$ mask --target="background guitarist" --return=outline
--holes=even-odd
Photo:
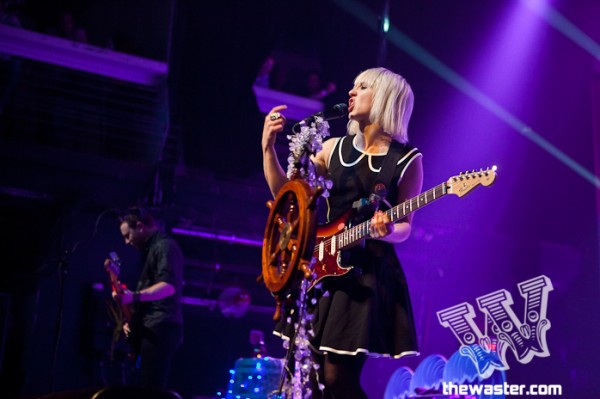
[[[127,245],[130,245],[141,252],[142,264],[142,272],[135,291],[125,290],[120,296],[113,292],[115,299],[126,305],[131,303],[134,311],[132,326],[125,325],[124,330],[132,339],[141,358],[140,367],[140,385],[153,388],[166,388],[173,357],[182,340],[183,333],[182,322],[182,312],[180,300],[182,288],[183,258],[181,250],[176,242],[158,230],[153,217],[142,208],[132,208],[120,216],[120,231]]]
[[[312,311],[315,336],[311,343],[315,351],[315,360],[320,363],[319,379],[325,386],[324,397],[350,399],[367,397],[360,384],[360,375],[367,356],[387,356],[397,358],[407,355],[417,355],[418,351],[412,309],[405,277],[392,244],[403,242],[411,233],[412,214],[396,223],[391,223],[384,213],[370,211],[371,225],[370,236],[363,245],[355,246],[348,251],[348,263],[361,271],[347,277],[323,280],[323,289],[329,291],[329,295],[321,297]],[[319,173],[332,180],[333,187],[327,200],[329,222],[353,207],[358,200],[370,197],[387,153],[398,159],[390,165],[393,169],[386,199],[392,206],[420,194],[423,177],[420,151],[408,144],[407,130],[413,107],[413,92],[403,77],[383,68],[373,68],[358,75],[349,94],[348,110],[349,114],[348,135],[342,138],[333,138],[325,142],[322,150],[312,159]],[[283,131],[286,120],[282,114],[287,107],[283,105],[273,108],[265,118],[262,141],[265,178],[274,197],[287,179],[274,148],[277,133]],[[286,334],[286,326],[277,326],[281,334]],[[283,324],[288,317],[282,317]]]

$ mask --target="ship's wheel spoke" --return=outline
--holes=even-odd
[[[277,247],[276,245],[275,250],[271,255],[269,264],[272,266],[277,266],[276,264],[277,258],[281,252],[282,251],[278,245]]]

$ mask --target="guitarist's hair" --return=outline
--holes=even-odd
[[[138,222],[140,222],[146,226],[152,227],[155,226],[155,221],[153,216],[143,208],[137,207],[132,207],[120,213],[119,218],[119,223],[127,223],[130,228],[135,228]]]
[[[386,134],[390,135],[393,139],[403,144],[408,142],[408,126],[413,111],[414,97],[411,87],[405,78],[385,68],[380,67],[368,69],[360,73],[355,79],[355,84],[364,84],[372,88],[374,97],[369,120],[373,123],[378,123]],[[347,124],[348,133],[352,135],[360,133],[358,122],[351,120]]]

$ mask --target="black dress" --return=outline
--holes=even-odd
[[[321,288],[326,295],[319,294],[318,290],[311,290],[318,295],[318,302],[309,309],[313,316],[313,328],[315,335],[310,341],[314,351],[350,355],[362,353],[375,357],[399,357],[418,354],[418,350],[412,309],[406,279],[392,244],[378,240],[367,239],[364,246],[356,246],[346,251],[346,264],[354,266],[353,272],[343,277],[325,278]],[[350,209],[355,201],[369,196],[373,182],[379,172],[386,154],[368,155],[356,149],[352,135],[337,140],[329,160],[329,178],[334,183],[327,201],[328,209],[328,222]],[[407,144],[402,147],[402,155],[396,167],[389,189],[388,201],[395,206],[397,194],[397,184],[401,184],[402,177],[409,164],[421,155],[416,148]],[[291,336],[289,330],[283,327],[284,335]]]

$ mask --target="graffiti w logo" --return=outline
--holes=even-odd
[[[520,363],[527,364],[535,357],[546,357],[550,355],[546,342],[546,332],[551,327],[551,323],[546,317],[548,295],[553,289],[551,281],[547,276],[542,275],[518,284],[521,295],[525,300],[525,309],[523,320],[519,320],[512,308],[513,301],[510,293],[503,289],[477,298],[478,307],[485,315],[486,320],[484,333],[480,330],[474,321],[476,315],[473,308],[469,303],[465,302],[437,312],[438,319],[443,326],[451,329],[461,344],[460,353],[472,360],[482,378],[487,378],[496,370],[508,370],[509,366],[506,360],[507,349],[511,350]]]

